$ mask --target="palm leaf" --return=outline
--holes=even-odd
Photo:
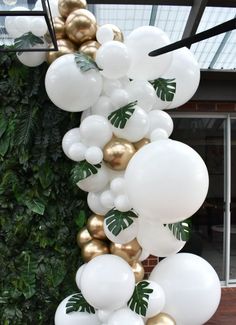
[[[75,58],[75,61],[77,65],[81,70],[82,72],[86,72],[92,69],[96,70],[97,71],[101,71],[101,70],[97,65],[95,61],[90,57],[87,55],[83,53],[76,53],[74,54]]]
[[[137,103],[137,101],[134,101],[118,109],[111,113],[108,117],[108,119],[111,123],[111,124],[117,128],[123,129],[125,126],[127,122],[131,117],[133,114],[135,109],[133,108]]]
[[[29,32],[28,32],[19,37],[14,40],[14,48],[21,50],[23,50],[27,49],[39,44],[44,44],[43,38],[35,36],[33,33]],[[23,51],[19,51],[21,52]]]
[[[20,119],[17,126],[16,133],[15,143],[18,145],[22,145],[25,146],[29,145],[33,138],[33,135],[37,129],[37,117],[38,107],[30,108],[32,107],[25,109],[21,114]]]
[[[188,241],[190,237],[191,227],[190,221],[188,220],[186,220],[181,222],[170,224],[168,224],[168,228],[172,231],[173,235],[177,238],[176,239],[184,241]]]
[[[131,210],[126,212],[122,212],[117,210],[115,208],[111,210],[105,215],[105,223],[106,225],[113,235],[117,236],[122,231],[129,227],[134,221],[133,219],[139,217]]]
[[[148,289],[149,283],[148,281],[140,281],[135,287],[134,293],[128,302],[128,305],[131,310],[144,317],[146,316],[148,305],[149,297],[150,295],[153,291],[153,289],[149,288]]]
[[[78,293],[73,295],[68,301],[66,305],[66,311],[67,315],[69,313],[78,311],[79,312],[85,312],[95,314],[95,309],[86,301],[81,292]]]
[[[73,183],[77,183],[82,180],[90,176],[98,173],[98,169],[101,168],[101,164],[93,165],[89,163],[85,160],[83,160],[76,164],[76,166],[72,169],[71,174],[71,176]]]
[[[45,207],[44,201],[43,203],[42,200],[41,200],[37,198],[31,198],[33,199],[28,198],[24,200],[24,203],[28,208],[29,209],[33,212],[40,215],[44,215]]]
[[[151,83],[156,91],[157,96],[163,101],[167,101],[169,102],[173,101],[175,93],[176,93],[176,84],[175,79],[169,79],[159,78],[152,81],[151,82]]]

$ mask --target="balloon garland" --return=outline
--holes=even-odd
[[[204,162],[197,152],[185,144],[169,139],[173,129],[173,122],[169,114],[163,111],[181,106],[190,99],[197,89],[200,78],[200,70],[197,62],[189,50],[185,48],[156,57],[149,57],[148,52],[169,44],[168,36],[156,26],[145,26],[137,28],[124,39],[119,27],[109,24],[98,26],[94,15],[86,9],[86,0],[50,0],[59,52],[48,52],[47,60],[50,64],[45,79],[45,88],[50,99],[58,108],[71,112],[82,112],[80,127],[67,131],[62,141],[62,147],[65,155],[76,163],[71,173],[72,180],[82,190],[88,192],[87,201],[93,214],[84,228],[78,233],[77,240],[86,263],[79,268],[76,275],[76,283],[80,291],[64,299],[58,307],[55,316],[55,325],[95,325],[99,324],[108,325],[162,325],[166,324],[197,325],[205,323],[215,312],[219,304],[221,293],[219,278],[210,264],[200,257],[184,253],[177,254],[184,246],[190,235],[190,224],[188,220],[201,206],[207,194],[209,181],[207,169]],[[15,40],[15,45],[19,50],[26,44],[33,46],[50,46],[45,23],[36,17],[32,23],[25,17],[8,17],[5,21],[6,30]],[[140,262],[150,254],[165,258],[153,270],[148,280],[143,280],[143,269]],[[40,65],[46,58],[42,52],[16,54],[20,61],[29,66]],[[39,0],[33,10],[41,7]]]

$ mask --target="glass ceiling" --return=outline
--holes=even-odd
[[[191,10],[191,6],[150,5],[102,5],[99,4],[91,6],[97,18],[98,24],[112,23],[116,25],[123,31],[124,35],[128,34],[135,28],[146,25],[154,25],[164,30],[168,35],[171,41],[174,42],[181,39]],[[219,35],[192,45],[191,49],[199,63],[202,69],[236,69],[236,31],[231,32]],[[236,17],[236,8],[210,7],[206,7],[196,33],[198,33],[205,30]]]

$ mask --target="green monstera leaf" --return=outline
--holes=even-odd
[[[82,180],[85,179],[90,176],[98,173],[98,171],[101,167],[101,164],[93,165],[89,163],[85,160],[83,160],[76,164],[76,166],[72,169],[71,174],[71,178],[74,183],[77,183]]]
[[[166,226],[171,230],[173,234],[176,238],[176,239],[184,241],[188,241],[190,237],[191,229],[191,225],[189,220],[184,220],[186,221],[183,221],[176,223],[165,225]]]
[[[133,114],[135,109],[136,108],[132,108],[137,104],[137,101],[134,101],[118,109],[111,113],[108,117],[108,119],[114,127],[122,129],[125,128],[126,124]]]
[[[136,286],[134,292],[132,296],[128,302],[128,305],[131,310],[144,317],[146,316],[148,305],[149,297],[150,295],[153,291],[153,289],[149,288],[150,283],[147,281],[140,281]]]
[[[133,223],[135,218],[139,218],[138,217],[132,210],[130,210],[126,212],[122,212],[114,208],[115,209],[110,210],[105,216],[105,223],[110,231],[115,236],[119,235],[119,233],[127,228]]]
[[[163,101],[165,101],[169,102],[173,101],[175,93],[176,93],[176,84],[175,79],[169,79],[159,78],[157,79],[151,82],[151,83],[156,91],[157,96]]]
[[[77,65],[81,70],[82,72],[86,72],[93,69],[93,70],[100,71],[102,71],[101,70],[93,59],[87,55],[79,52],[74,54],[75,58],[75,61]]]
[[[14,48],[19,49],[19,52],[21,52],[21,50],[27,49],[32,47],[36,45],[40,45],[44,44],[43,38],[35,36],[33,33],[29,32],[28,32],[19,37],[14,40]]]
[[[81,292],[80,292],[73,295],[71,296],[66,305],[66,311],[67,315],[69,313],[78,311],[79,312],[86,312],[91,314],[95,314],[95,309],[86,301]]]

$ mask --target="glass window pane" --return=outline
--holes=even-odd
[[[231,120],[231,250],[230,271],[230,278],[234,280],[236,283],[236,119]]]

